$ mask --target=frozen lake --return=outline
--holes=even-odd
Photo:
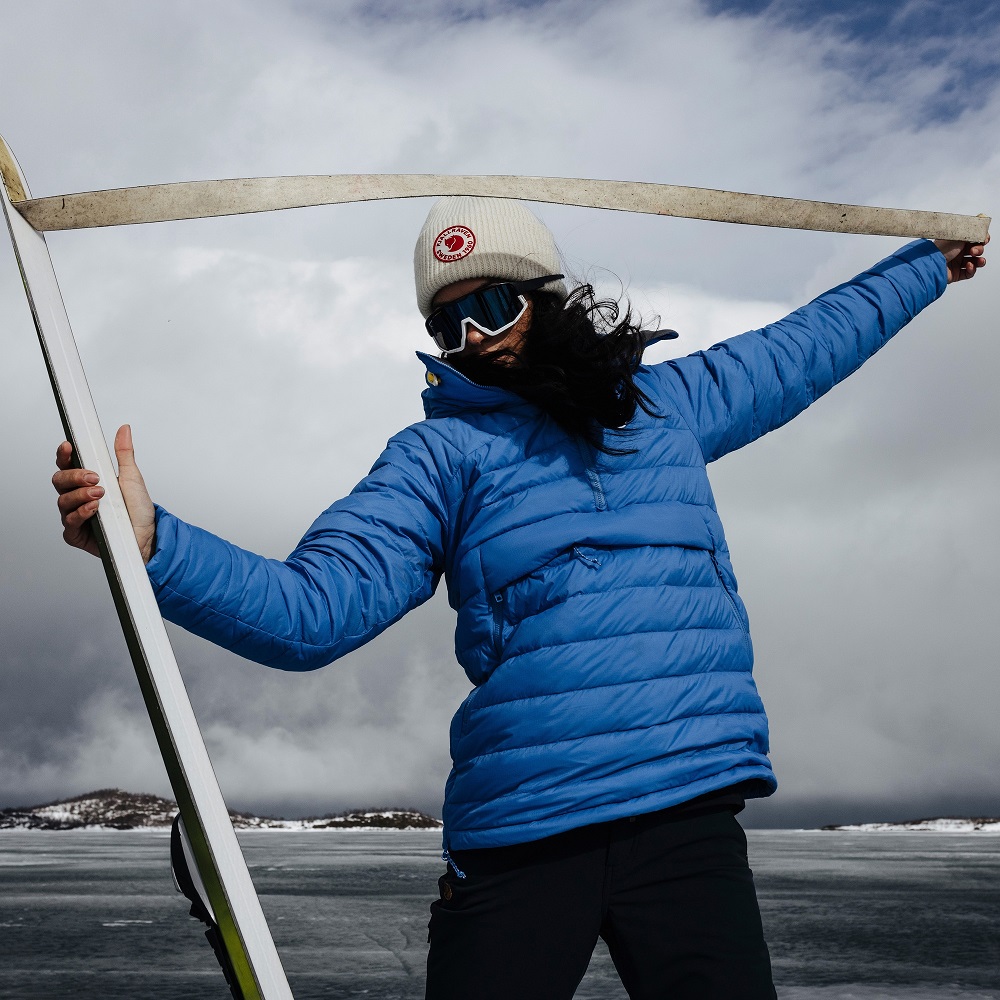
[[[750,830],[747,834],[780,997],[796,1000],[920,1000],[1000,998],[1000,837],[974,834],[873,834]],[[207,1000],[229,996],[215,959],[182,897],[175,893],[169,872],[167,834],[150,832],[1,832],[0,837],[0,995],[6,999],[63,997]],[[422,998],[428,910],[441,870],[438,832],[344,831],[316,833],[244,833],[239,836],[297,1000],[364,996],[379,1000]],[[576,996],[590,1000],[624,1000],[625,995],[602,944]]]

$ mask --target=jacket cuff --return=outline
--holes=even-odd
[[[182,523],[158,504],[154,504],[155,518],[155,526],[154,549],[150,559],[146,565],[147,574],[155,594],[159,597],[160,591],[169,575],[172,561],[178,547],[178,526]]]
[[[930,239],[917,239],[903,246],[883,262],[884,264],[894,260],[901,260],[916,268],[926,279],[932,293],[927,304],[943,294],[947,287],[947,264],[944,255]]]

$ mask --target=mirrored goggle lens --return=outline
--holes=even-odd
[[[506,283],[478,290],[445,305],[434,311],[426,322],[426,328],[441,349],[448,354],[464,347],[466,326],[470,323],[489,336],[498,335],[515,323],[527,305],[512,284]]]

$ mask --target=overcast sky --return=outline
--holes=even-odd
[[[900,207],[993,214],[1000,185],[1000,23],[995,15],[919,0],[889,4],[790,4],[722,0],[346,3],[227,0],[136,4],[32,1],[5,7],[0,125],[36,196],[125,185],[236,176],[367,171],[542,174],[655,181]],[[769,825],[954,812],[1000,812],[996,566],[1000,563],[997,276],[988,269],[971,284],[952,289],[861,371],[788,426],[710,470],[756,644],[756,675],[770,718],[779,793],[748,811],[748,822]],[[415,200],[55,235],[47,238],[107,436],[128,420],[153,498],[177,514],[259,552],[283,558],[315,516],[365,474],[392,433],[421,417],[422,369],[412,351],[429,347],[413,298],[411,247],[430,202]],[[59,426],[12,253],[0,246],[0,458],[8,476],[0,528],[0,806],[30,803],[106,786],[169,792],[98,561],[63,547],[49,479]],[[362,650],[315,674],[285,674],[238,659],[171,627],[171,637],[229,804],[289,814],[371,805],[407,805],[438,812],[448,768],[447,723],[470,686],[453,657],[453,616],[442,593]],[[698,223],[579,209],[541,207],[571,270],[682,332],[671,353],[692,351],[775,319],[893,250],[901,241]]]

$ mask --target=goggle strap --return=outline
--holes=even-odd
[[[520,294],[533,292],[554,281],[563,279],[565,276],[561,274],[556,274],[523,281],[510,283],[514,290]]]

